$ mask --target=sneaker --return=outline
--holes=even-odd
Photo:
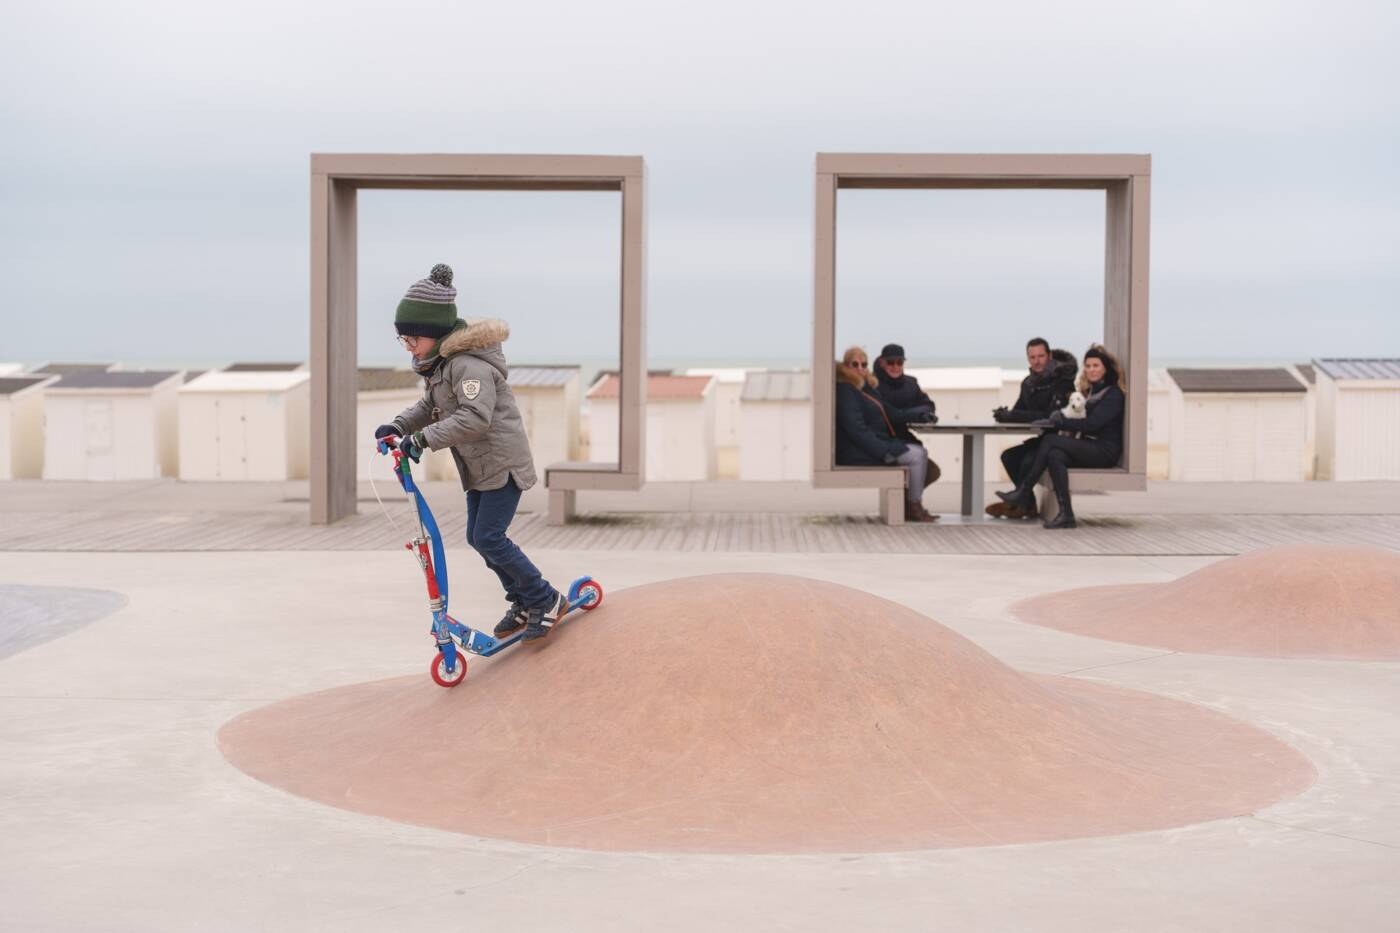
[[[545,637],[551,628],[556,624],[567,614],[569,607],[567,598],[564,594],[558,593],[551,607],[539,607],[531,608],[526,611],[527,622],[523,640],[528,641]]]
[[[508,636],[523,626],[527,624],[527,610],[520,602],[513,602],[493,630],[493,636],[497,638]]]

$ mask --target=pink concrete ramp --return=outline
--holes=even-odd
[[[1168,583],[1081,588],[1028,599],[1012,605],[1012,612],[1025,621],[1087,636],[1186,652],[1256,657],[1355,660],[1400,660],[1400,554],[1384,550],[1352,547],[1292,546],[1265,549],[1222,561]]]
[[[232,763],[260,780],[334,806],[464,833],[548,845],[603,850],[753,853],[864,852],[1038,841],[1170,827],[1247,813],[1304,790],[1315,776],[1306,758],[1257,728],[1189,704],[1068,678],[1023,676],[940,624],[910,609],[850,588],[785,575],[698,576],[611,593],[602,608],[568,622],[541,644],[515,647],[494,661],[473,661],[464,685],[444,691],[422,673],[297,697],[239,716],[220,730],[220,747]]]

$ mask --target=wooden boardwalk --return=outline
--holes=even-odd
[[[763,512],[622,512],[589,515],[565,527],[548,527],[541,513],[522,513],[512,527],[512,537],[524,547],[574,550],[793,553],[1061,555],[1230,555],[1273,545],[1308,543],[1360,545],[1400,550],[1400,514],[1222,514],[1218,513],[1085,515],[1077,531],[1051,532],[1031,523],[909,525],[890,529],[873,516]],[[37,510],[0,514],[0,551],[237,551],[393,549],[406,540],[410,514],[400,501],[393,511],[400,533],[370,504],[360,514],[332,527],[309,525],[304,505],[205,512],[196,507],[162,511],[88,509],[69,511]],[[439,509],[443,536],[450,547],[465,547],[463,509]]]

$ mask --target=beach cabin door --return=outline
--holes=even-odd
[[[85,480],[115,480],[115,459],[113,447],[113,407],[110,399],[84,401]]]

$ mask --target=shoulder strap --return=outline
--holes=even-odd
[[[878,399],[863,391],[860,394],[877,406],[887,427],[892,437],[898,436],[885,410],[884,406]]]

